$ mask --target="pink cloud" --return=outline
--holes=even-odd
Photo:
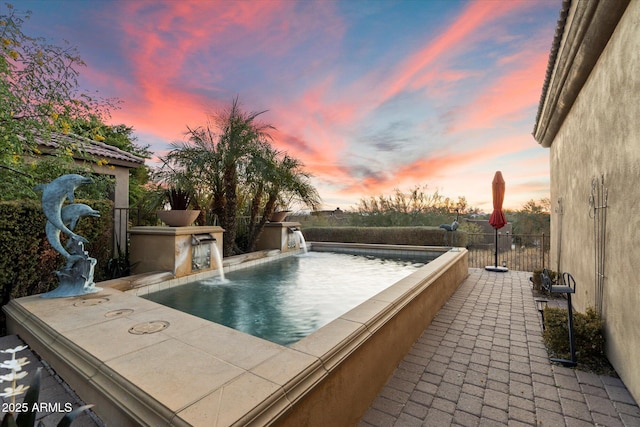
[[[403,184],[408,186],[440,180],[444,177],[454,176],[457,172],[467,174],[477,165],[494,164],[499,165],[498,158],[532,148],[530,135],[514,135],[508,137],[504,137],[474,149],[457,150],[453,148],[447,148],[431,153],[427,157],[408,162],[382,176],[372,177],[359,181],[355,180],[345,185],[341,192],[345,194],[354,192],[375,193],[389,191]]]
[[[477,1],[468,5],[455,21],[438,37],[424,48],[412,56],[399,66],[399,70],[388,83],[382,100],[386,100],[407,89],[414,89],[437,77],[437,73],[428,67],[434,67],[445,57],[460,50],[468,49],[471,37],[477,42],[479,29],[491,22],[499,19],[515,10],[530,6],[525,2],[498,2]]]
[[[93,74],[102,81],[115,80],[112,85],[119,88],[126,98],[126,109],[114,112],[114,121],[134,122],[139,131],[176,138],[186,129],[186,125],[196,126],[204,122],[206,114],[224,107],[231,99],[220,99],[215,92],[226,97],[229,88],[223,85],[221,71],[230,66],[237,57],[249,57],[255,54],[277,56],[288,52],[295,44],[328,30],[328,34],[315,38],[317,43],[338,38],[345,28],[336,15],[332,2],[313,3],[313,13],[302,13],[296,10],[301,7],[292,1],[265,1],[239,2],[166,1],[162,2],[125,2],[118,13],[129,18],[120,21],[124,43],[122,47],[134,80],[125,84],[110,76]],[[330,82],[309,91],[302,102],[320,124],[348,120],[348,110],[326,109],[321,97],[329,90]]]
[[[527,52],[527,55],[518,55],[508,58],[504,62],[515,62],[522,65],[513,71],[496,80],[473,100],[457,111],[456,115],[459,119],[453,125],[451,132],[459,132],[464,130],[495,127],[497,123],[505,123],[509,120],[518,120],[523,118],[525,114],[530,114],[530,109],[536,106],[539,100],[541,84],[548,60],[548,52]]]
[[[276,91],[248,88],[238,96],[252,109],[269,108],[263,119],[279,128],[273,134],[275,146],[301,160],[321,184],[346,195],[388,192],[396,187],[440,180],[456,171],[467,172],[481,163],[536,146],[526,136],[500,139],[484,146],[448,148],[398,166],[387,159],[387,168],[380,172],[356,170],[348,166],[354,160],[345,156],[358,150],[348,147],[362,132],[362,127],[372,125],[365,120],[385,101],[402,92],[428,93],[430,100],[450,95],[460,82],[477,77],[480,72],[453,66],[454,61],[482,40],[489,39],[506,16],[529,8],[535,2],[479,1],[465,4],[461,13],[441,34],[409,57],[385,77],[378,66],[344,86],[340,86],[345,77],[339,63],[326,61],[333,56],[332,42],[338,43],[345,30],[332,2],[312,2],[319,9],[313,14],[299,12],[306,2],[277,1],[227,2],[184,1],[122,2],[118,13],[129,18],[121,21],[124,43],[122,47],[135,80],[124,83],[115,78],[112,84],[122,93],[128,94],[125,109],[114,112],[114,120],[135,124],[136,130],[172,140],[180,139],[187,126],[205,124],[207,113],[227,106],[235,90],[222,80],[251,70],[233,68],[245,58],[277,58],[291,53],[301,40],[317,39],[310,42],[324,49],[307,49],[315,54],[309,59],[301,54],[286,57],[308,62],[302,67],[290,67],[298,80],[289,80],[288,70],[283,66],[285,77],[266,67],[258,71],[274,74]],[[498,66],[518,68],[497,80],[455,113],[452,117],[456,132],[488,126],[505,118],[521,118],[523,113],[537,103],[547,57],[546,52],[529,59],[529,51],[499,59]],[[95,71],[93,75],[108,83],[110,76]],[[263,97],[264,106],[247,96]]]

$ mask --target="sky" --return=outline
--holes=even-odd
[[[496,171],[501,171],[506,183],[505,208],[518,209],[529,200],[549,197],[549,152],[532,139],[532,132],[562,0],[342,0],[220,0],[21,0],[13,3],[19,11],[32,10],[32,15],[22,29],[30,36],[44,36],[51,44],[62,45],[65,40],[77,48],[87,67],[80,68],[82,89],[120,100],[119,109],[112,111],[110,123],[133,126],[139,145],[148,145],[156,157],[166,154],[172,142],[186,141],[185,130],[207,124],[207,117],[228,107],[236,96],[245,112],[266,111],[258,117],[277,128],[271,133],[274,147],[302,161],[321,197],[324,209],[354,209],[361,199],[426,186],[426,191],[456,199],[464,195],[469,205],[491,213],[491,182]],[[157,157],[146,162],[155,166]]]

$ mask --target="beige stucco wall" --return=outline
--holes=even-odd
[[[192,237],[211,234],[216,240],[212,243],[218,247],[218,254],[222,254],[224,230],[218,226],[198,226],[178,227],[156,226],[139,226],[130,228],[130,252],[131,270],[133,274],[140,274],[152,272],[167,271],[172,272],[175,277],[182,277],[197,272],[192,269],[193,242]],[[204,268],[200,271],[217,269],[215,258],[212,251],[210,268]]]
[[[571,271],[577,282],[577,291],[574,300],[575,309],[584,312],[588,306],[595,306],[595,270],[594,221],[590,216],[589,198],[592,190],[592,180],[603,175],[608,194],[603,314],[606,324],[607,352],[609,359],[636,400],[640,402],[640,277],[640,142],[640,30],[640,1],[631,1],[550,147],[552,219],[552,268],[558,269],[558,254],[561,271]]]
[[[275,249],[285,252],[293,250],[296,251],[301,249],[300,244],[297,237],[293,234],[292,229],[300,229],[300,222],[275,222],[273,223],[267,223],[264,229],[260,235],[256,244],[256,251]]]
[[[114,167],[110,165],[99,166],[95,164],[88,164],[94,172],[105,175],[109,175],[114,178],[115,182],[114,195],[114,208],[119,209],[129,209],[129,169],[124,167],[118,166]],[[127,238],[127,230],[128,224],[127,222],[128,214],[115,211],[113,220],[114,234],[113,250],[116,255],[119,247],[122,251]],[[79,162],[77,163],[87,166],[87,162]]]

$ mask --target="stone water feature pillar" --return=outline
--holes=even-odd
[[[272,222],[266,224],[264,229],[256,245],[256,250],[269,250],[276,249],[283,252],[296,251],[301,249],[299,238],[296,236],[295,231],[300,230],[301,224],[298,222]]]
[[[172,271],[175,277],[180,277],[195,273],[218,269],[213,244],[222,255],[223,229],[218,226],[198,226],[178,227],[156,226],[140,226],[130,228],[130,259],[133,274],[137,274],[158,271]]]

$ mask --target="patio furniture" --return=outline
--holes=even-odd
[[[567,299],[568,319],[569,344],[570,352],[570,360],[557,358],[551,358],[551,362],[556,362],[569,367],[576,366],[577,362],[575,348],[575,344],[573,330],[573,315],[571,299],[571,294],[575,293],[576,282],[572,275],[568,272],[564,272],[561,277],[559,282],[554,283],[548,270],[544,268],[541,275],[542,279],[542,285],[550,294],[566,294]]]

